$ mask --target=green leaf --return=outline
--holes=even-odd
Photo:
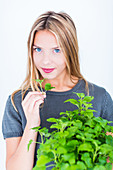
[[[57,152],[58,154],[62,154],[67,153],[67,150],[63,147],[61,146],[57,148]]]
[[[103,128],[105,128],[108,122],[107,120],[100,117],[94,117],[93,120],[94,120],[100,124]]]
[[[113,164],[113,152],[112,150],[109,154],[109,159]]]
[[[88,153],[83,153],[81,159],[82,160],[85,162],[88,168],[92,168],[93,166],[92,161],[90,157],[90,154]]]
[[[93,112],[96,110],[92,110],[88,109],[90,110],[83,111],[84,116],[89,117],[87,118],[92,118],[93,116]]]
[[[57,169],[59,168],[55,167],[50,170],[59,170]]]
[[[73,153],[69,153],[62,155],[62,158],[66,161],[67,161],[71,164],[75,164],[75,154],[72,152]]]
[[[39,127],[30,128],[33,130],[35,130],[35,132],[38,132],[41,127],[42,126],[37,126]]]
[[[79,141],[77,140],[70,140],[69,142],[68,140],[67,146],[73,146],[73,147],[79,144]]]
[[[100,144],[102,143],[98,140],[94,140],[93,138],[92,143],[95,145],[97,152],[100,148]]]
[[[105,166],[106,170],[112,170],[112,164],[111,163],[107,163]]]
[[[89,108],[93,108],[92,103],[87,103],[83,102],[83,106],[84,105],[86,110]]]
[[[88,141],[88,139],[92,139],[93,141],[93,139],[95,136],[96,135],[92,134],[85,132],[84,135]],[[90,141],[91,141],[91,140],[90,140]]]
[[[107,125],[106,124],[105,131],[107,132],[111,132],[111,127],[113,126]]]
[[[56,87],[52,87],[50,83],[46,83],[45,86],[45,90],[47,91],[52,89]]]
[[[78,161],[77,164],[78,165],[73,165],[71,168],[71,170],[82,170],[86,170],[87,168],[83,162],[82,161]],[[73,166],[73,169],[72,168]]]
[[[61,163],[60,168],[62,170],[67,170],[69,168],[69,164],[67,163]],[[56,170],[58,170],[57,168]]]
[[[81,144],[78,148],[78,152],[82,151],[93,152],[93,149],[91,144],[89,143],[85,143]]]
[[[70,127],[66,130],[69,132],[68,138],[69,136],[69,138],[75,135],[77,130],[78,130],[78,127],[74,127],[76,126],[72,127]]]
[[[75,94],[80,98],[84,98],[85,96],[85,94],[84,93],[80,93],[72,92]]]
[[[48,118],[47,121],[50,122],[58,122],[58,119],[54,118]]]
[[[106,143],[112,146],[113,146],[113,137],[110,135],[107,136],[106,134]]]
[[[44,136],[48,138],[49,137],[51,136],[51,133],[46,133]]]
[[[49,157],[45,155],[41,155],[38,159],[37,161],[37,165],[38,167],[45,166],[45,164],[50,162],[50,158]]]
[[[82,124],[83,124],[80,120],[76,120],[73,124],[74,124],[74,126],[79,128],[80,130],[82,128]]]
[[[47,153],[51,151],[50,149],[50,145],[47,143],[48,144],[44,143],[46,144],[42,144],[41,143],[40,148],[42,151],[46,151]]]
[[[31,170],[38,170],[38,167],[36,166]]]
[[[99,152],[106,155],[111,151],[113,150],[113,147],[107,144],[102,144],[100,147],[100,151]]]
[[[66,114],[66,112],[60,112],[60,115],[62,115]]]
[[[40,83],[44,82],[45,79],[48,79],[47,78],[41,79],[43,80],[38,79],[32,79],[39,83],[42,84]]]
[[[90,102],[95,98],[92,96],[93,97],[89,96],[85,96],[83,100],[83,102]]]
[[[41,167],[41,168],[36,166],[31,170],[46,170],[46,166]]]
[[[27,147],[28,152],[29,150],[29,148],[31,144],[33,141],[32,139],[31,139],[28,144]]]
[[[100,165],[96,165],[93,170],[106,170],[106,168],[104,166]]]
[[[67,131],[60,132],[62,131],[58,132],[55,132],[54,137],[54,138],[59,139],[60,138],[61,140],[61,138],[65,139],[67,136],[68,138],[69,132]],[[59,140],[59,142],[60,142],[60,141]]]
[[[48,135],[48,129],[45,127],[41,129],[40,128],[39,133],[45,136],[47,133]]]
[[[77,106],[78,108],[79,106],[79,102],[77,100],[73,99],[69,99],[65,101],[64,102],[64,103],[69,102]]]
[[[61,138],[59,142],[63,147],[66,143],[66,139],[65,138]]]
[[[63,137],[68,137],[69,136],[69,132],[68,131],[64,131],[63,133]]]
[[[85,124],[86,125],[91,126],[89,127],[94,127],[95,125],[95,121],[92,119],[88,119]]]
[[[97,124],[96,125],[94,129],[96,133],[99,132],[103,131],[102,130],[102,128],[100,124],[99,123]]]
[[[100,155],[98,159],[99,159],[99,163],[102,165],[105,165],[107,161],[106,159],[107,158]]]
[[[87,109],[86,111],[87,113],[90,112],[88,113],[93,112],[98,112],[95,110],[91,109]]]
[[[62,127],[62,125],[58,124],[53,124],[49,127],[52,128],[61,129]]]
[[[46,170],[46,166],[43,166],[39,167],[35,166],[32,170]]]

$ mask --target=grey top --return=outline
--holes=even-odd
[[[45,120],[51,117],[59,118],[60,117],[59,113],[67,110],[71,111],[75,110],[76,106],[68,102],[69,103],[64,103],[64,101],[70,98],[78,99],[76,95],[77,94],[75,94],[71,92],[83,93],[87,94],[85,90],[85,84],[84,80],[79,80],[78,82],[71,90],[63,92],[59,92],[47,91],[46,96],[46,97],[43,108],[40,109],[41,125],[41,127],[46,127],[51,131],[49,128],[51,124],[51,123]],[[4,139],[7,138],[14,137],[18,137],[23,135],[24,129],[26,125],[26,120],[24,112],[22,108],[21,101],[22,103],[21,91],[20,91],[15,94],[14,98],[14,102],[18,111],[18,114],[15,110],[12,105],[11,100],[11,95],[8,97],[4,113],[2,124],[2,130]],[[93,106],[93,109],[98,111],[94,113],[94,116],[99,117],[101,117],[108,120],[113,121],[113,101],[109,93],[103,88],[89,82],[88,81],[89,87],[89,94],[90,96],[94,96],[94,98],[92,102]],[[34,160],[34,166],[36,162],[36,152],[39,146],[40,145],[36,145],[35,155]],[[40,137],[39,134],[37,140],[40,141]],[[27,90],[26,95],[28,92]]]

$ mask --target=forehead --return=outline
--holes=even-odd
[[[47,30],[41,30],[37,32],[36,32],[34,40],[34,45],[43,46],[44,47],[59,46],[58,39],[57,41],[57,36],[53,33]]]

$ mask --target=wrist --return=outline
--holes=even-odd
[[[29,122],[31,123],[27,122],[26,124],[26,128],[30,130],[32,129],[30,128],[39,127],[40,125],[40,123],[33,123]]]

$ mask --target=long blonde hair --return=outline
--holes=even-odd
[[[34,79],[39,79],[40,75],[40,74],[35,65],[33,59],[33,47],[34,39],[36,32],[37,32],[41,30],[47,30],[53,33],[57,36],[59,43],[63,51],[66,58],[67,69],[69,73],[71,81],[73,81],[73,78],[71,77],[78,77],[76,78],[85,80],[86,86],[86,90],[89,94],[88,83],[82,75],[80,70],[79,55],[79,50],[77,36],[76,28],[74,23],[70,16],[66,13],[62,12],[57,13],[52,11],[49,11],[45,13],[41,15],[40,15],[34,23],[32,27],[29,35],[27,44],[28,46],[28,56],[27,73],[26,77],[20,88],[12,93],[11,98],[12,103],[17,112],[17,110],[14,104],[14,100],[13,99],[16,92],[21,90],[22,94],[22,99],[23,99],[26,92],[29,88],[33,90],[32,91],[38,90],[39,91],[36,81],[31,81]]]

